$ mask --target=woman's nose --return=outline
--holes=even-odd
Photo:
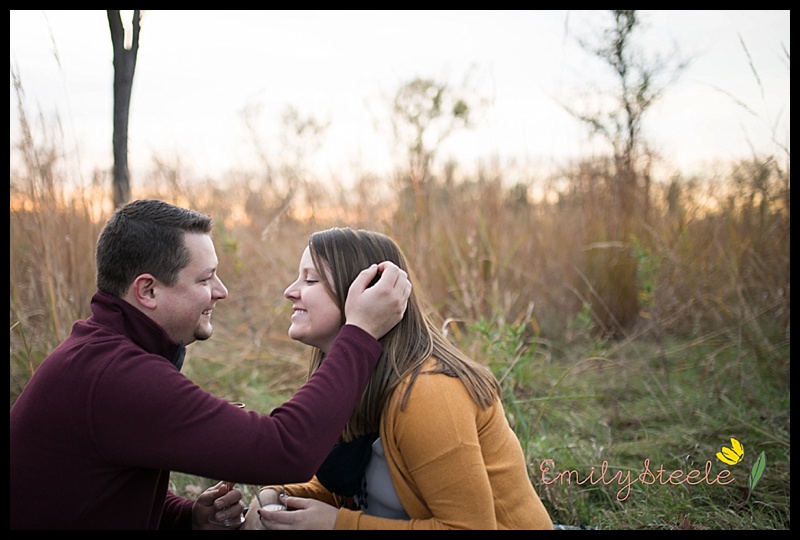
[[[288,286],[285,290],[284,293],[284,297],[288,299],[291,299],[296,296],[295,288],[296,282],[294,282]]]

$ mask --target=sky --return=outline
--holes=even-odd
[[[475,127],[457,132],[443,142],[436,156],[440,163],[451,158],[465,168],[496,162],[524,167],[554,168],[592,153],[586,130],[561,104],[575,104],[578,96],[612,85],[605,66],[578,46],[578,38],[590,38],[611,21],[606,12],[563,10],[493,11],[150,10],[144,12],[130,109],[129,160],[132,176],[153,167],[154,160],[179,165],[199,176],[213,178],[232,170],[258,168],[263,155],[274,163],[291,155],[281,141],[281,115],[289,107],[328,126],[318,148],[306,158],[305,166],[316,176],[346,178],[364,171],[383,174],[403,163],[389,132],[389,101],[400,86],[416,78],[429,78],[458,90],[465,82],[489,103],[474,119]],[[692,62],[647,113],[643,134],[670,169],[690,174],[710,163],[775,151],[774,141],[789,147],[789,10],[640,11],[642,51],[668,57],[674,47]],[[112,163],[113,70],[110,34],[105,10],[10,10],[11,99],[10,120],[12,167],[20,129],[13,73],[19,77],[26,116],[60,124],[67,160],[84,179],[99,169],[110,170]]]

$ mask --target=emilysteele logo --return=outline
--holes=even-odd
[[[603,461],[598,471],[593,465],[588,474],[582,478],[580,472],[576,470],[555,471],[555,463],[553,459],[546,459],[540,463],[542,483],[549,485],[558,482],[570,484],[574,481],[578,485],[588,484],[595,485],[601,483],[607,485],[615,482],[621,487],[617,492],[617,499],[624,502],[630,494],[631,486],[638,482],[644,485],[665,484],[679,485],[685,483],[689,485],[696,485],[701,483],[727,485],[734,481],[728,469],[720,470],[716,475],[712,474],[712,460],[707,460],[703,469],[685,470],[679,469],[667,471],[662,463],[657,469],[651,467],[650,459],[643,460],[643,470],[637,475],[633,476],[631,472],[619,470],[610,474],[608,461]],[[744,446],[737,440],[731,437],[731,447],[723,446],[716,456],[721,462],[732,466],[740,463],[744,456]],[[763,450],[751,469],[749,477],[749,495],[763,474],[766,460]]]
[[[741,462],[745,454],[743,445],[736,438],[731,438],[731,447],[722,446],[720,452],[716,452],[716,457],[722,462],[732,466],[736,465]],[[763,450],[758,456],[750,469],[748,480],[748,495],[744,502],[748,501],[754,488],[761,478],[764,472],[766,464],[766,457]]]

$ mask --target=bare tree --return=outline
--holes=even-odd
[[[640,20],[636,10],[611,10],[612,23],[602,30],[594,41],[578,39],[579,45],[610,68],[616,85],[609,91],[592,91],[593,104],[584,101],[579,107],[561,105],[588,128],[590,135],[602,137],[610,146],[613,154],[609,173],[599,175],[599,179],[608,181],[611,192],[610,203],[595,226],[588,229],[595,238],[588,238],[580,282],[593,311],[593,316],[607,334],[618,336],[625,334],[627,328],[637,321],[640,310],[637,281],[638,260],[633,253],[632,239],[638,236],[648,219],[650,195],[650,160],[652,156],[643,133],[645,114],[689,65],[689,60],[681,59],[676,50],[665,58],[648,55],[635,43]]]
[[[408,152],[409,172],[417,181],[424,182],[429,175],[432,160],[441,143],[457,129],[470,126],[470,107],[464,99],[456,94],[446,83],[438,83],[433,80],[416,78],[406,83],[399,88],[394,98],[391,118],[393,131],[396,141],[404,145]]]
[[[107,10],[113,48],[114,81],[113,86],[114,97],[113,116],[113,154],[114,158],[113,175],[113,201],[115,208],[129,201],[131,192],[128,162],[128,138],[129,114],[132,86],[138,52],[141,15],[141,10],[134,10],[132,18],[132,39],[129,47],[126,47],[124,28],[119,10]]]
[[[318,150],[322,144],[327,131],[331,124],[330,119],[324,122],[317,119],[312,115],[303,116],[295,106],[287,105],[281,113],[281,125],[280,138],[282,145],[288,156],[287,168],[291,175],[302,178],[304,161],[312,154]]]
[[[644,169],[650,152],[643,134],[643,124],[646,113],[689,65],[690,60],[681,58],[677,50],[663,58],[659,56],[648,57],[641,48],[635,45],[636,31],[642,27],[637,10],[612,10],[613,23],[592,42],[586,39],[578,39],[579,45],[611,68],[616,82],[615,88],[609,92],[597,92],[596,97],[606,95],[610,98],[595,108],[585,107],[580,110],[572,106],[562,105],[568,112],[588,127],[590,134],[600,136],[609,143],[612,148],[615,168],[612,183],[614,198],[618,205],[617,210],[622,217],[633,220],[646,207],[649,188],[649,176]]]
[[[472,127],[472,118],[485,107],[487,101],[469,82],[467,78],[462,86],[455,88],[448,84],[429,79],[415,78],[401,85],[390,102],[390,118],[394,140],[407,152],[408,170],[401,177],[401,196],[402,212],[412,217],[413,225],[418,245],[427,245],[430,234],[429,204],[433,189],[431,168],[436,154],[444,141],[458,130]]]

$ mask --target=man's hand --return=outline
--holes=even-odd
[[[199,495],[192,508],[192,529],[197,530],[225,530],[231,528],[210,523],[209,519],[221,520],[239,517],[244,512],[244,505],[242,501],[242,492],[237,488],[230,488],[230,482],[219,482]]]
[[[412,289],[411,283],[406,272],[393,263],[387,261],[378,265],[374,265],[362,271],[356,278],[350,286],[345,306],[345,313],[346,323],[360,327],[378,340],[393,328],[403,318]],[[372,287],[367,286],[378,274],[380,278]]]

